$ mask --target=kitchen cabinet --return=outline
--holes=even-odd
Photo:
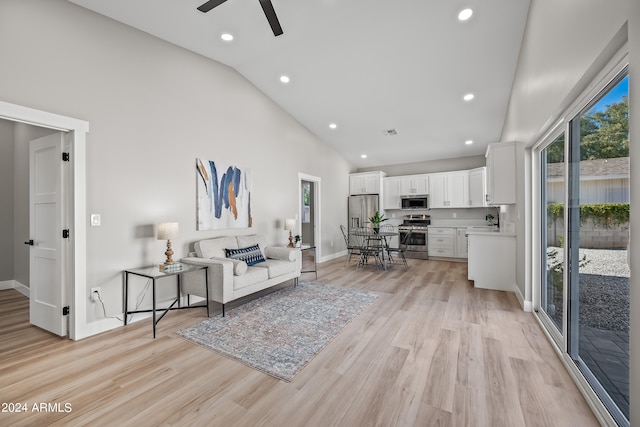
[[[380,194],[382,187],[382,181],[386,173],[379,171],[375,172],[369,172],[350,174],[349,179],[349,183],[350,195],[373,194]]]
[[[469,170],[469,203],[468,207],[487,207],[486,198],[486,167]]]
[[[467,242],[466,231],[467,227],[429,227],[428,232],[428,253],[430,258],[435,257],[458,258],[463,259],[467,258]]]
[[[430,208],[442,208],[447,207],[446,204],[448,202],[447,185],[447,179],[446,174],[431,174],[429,182],[429,204]]]
[[[468,227],[456,227],[455,232],[456,230],[455,237],[456,235],[455,245],[454,258],[468,258],[468,241],[466,231]]]
[[[494,232],[468,232],[468,279],[474,281],[474,287],[488,289],[507,291],[514,291],[516,287],[516,238],[514,233]]]
[[[469,199],[469,171],[460,171],[432,174],[429,177],[429,198],[430,208],[461,208],[468,207]]]
[[[454,228],[448,227],[428,227],[428,257],[447,257],[452,258],[454,255]]]
[[[429,193],[429,174],[423,174],[421,175],[415,175],[403,176],[401,182],[401,195],[425,195]]]
[[[486,200],[489,205],[516,204],[516,142],[506,142],[504,143],[495,143],[489,144],[486,153],[486,168],[487,190]]]
[[[388,177],[383,179],[383,209],[402,209],[401,196],[401,186],[403,177]]]

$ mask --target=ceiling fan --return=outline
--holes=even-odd
[[[261,6],[275,36],[283,35],[283,31],[278,19],[271,0],[259,0]],[[228,0],[210,0],[196,8],[201,12],[205,13],[227,1]]]

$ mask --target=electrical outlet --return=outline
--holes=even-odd
[[[452,214],[452,218],[457,218],[457,213],[453,212]]]
[[[91,214],[90,219],[90,223],[91,227],[97,227],[101,226],[101,215],[99,214]]]
[[[101,287],[92,287],[90,291],[90,297],[91,301],[98,302],[101,296]]]

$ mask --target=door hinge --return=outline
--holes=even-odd
[[[69,238],[69,233],[70,233],[69,229],[66,229],[62,230],[62,237],[65,238]]]
[[[70,307],[68,306],[64,306],[62,310],[62,313],[64,316],[69,315],[70,309]]]
[[[62,152],[62,161],[68,162],[69,160],[70,162],[70,154],[67,152]]]

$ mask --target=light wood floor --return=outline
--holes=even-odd
[[[28,403],[28,413],[0,413],[0,425],[91,425],[316,426],[589,426],[598,424],[532,315],[521,310],[513,294],[475,289],[466,279],[466,264],[411,260],[408,272],[397,265],[385,272],[343,266],[344,258],[319,265],[319,281],[335,285],[363,288],[381,293],[380,297],[309,363],[290,383],[283,382],[175,336],[174,331],[203,320],[203,310],[171,311],[158,325],[158,339],[152,339],[150,319],[76,342],[58,338],[28,324],[28,300],[13,290],[0,291],[0,396],[2,403]],[[70,412],[32,413],[32,404],[41,402],[72,406]]]

